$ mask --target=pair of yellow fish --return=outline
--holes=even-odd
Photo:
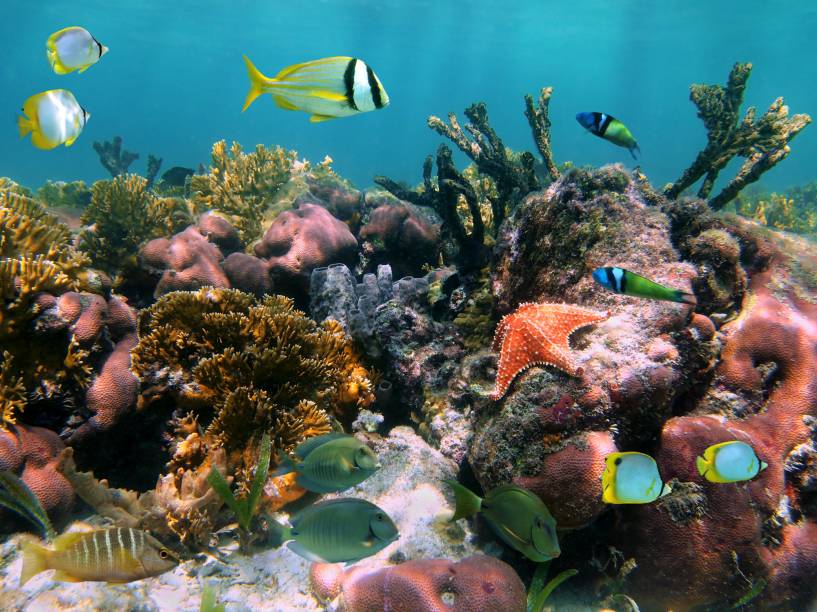
[[[605,468],[602,478],[603,502],[613,504],[638,504],[649,503],[671,492],[671,487],[662,481],[655,460],[647,454],[636,452],[619,452],[608,455],[605,459]],[[744,442],[734,440],[713,445],[707,448],[702,455],[696,458],[696,466],[700,475],[710,482],[719,483],[730,483],[750,480],[767,467],[766,463],[759,460],[752,447]]]
[[[31,133],[33,145],[41,149],[52,149],[60,145],[71,146],[81,133],[91,115],[78,102],[71,91],[64,89],[55,89],[42,92],[28,98],[22,108],[24,115],[18,117],[18,127],[21,138]],[[61,75],[76,71],[83,72],[101,59],[108,49],[93,37],[86,29],[76,26],[72,26],[58,31],[51,35],[46,43],[48,60],[54,72]]]

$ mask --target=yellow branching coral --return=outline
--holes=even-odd
[[[173,198],[157,198],[149,189],[146,178],[136,175],[122,175],[110,180],[97,182],[92,186],[90,203],[83,213],[82,223],[91,227],[80,234],[81,248],[89,255],[94,265],[110,273],[115,273],[133,263],[140,245],[147,240],[160,236],[171,235],[189,224],[192,218],[184,200]]]
[[[2,362],[0,362],[0,429],[5,429],[10,425],[16,423],[16,419],[17,413],[25,406],[25,388],[22,378],[16,375],[16,372],[12,366],[12,355],[6,351],[2,356]]]
[[[186,455],[184,465],[191,466],[190,457],[203,456],[197,445],[223,447],[239,481],[244,467],[263,433],[269,433],[276,449],[288,451],[306,438],[329,431],[329,414],[341,414],[350,408],[367,405],[374,400],[367,373],[357,360],[347,337],[333,320],[319,325],[294,308],[292,300],[282,296],[266,296],[262,301],[236,290],[204,288],[196,292],[176,292],[165,295],[139,316],[140,341],[132,353],[132,370],[141,379],[144,393],[171,394],[180,410],[192,411],[196,417],[187,419],[203,429],[204,435],[183,427],[178,434],[184,441],[177,444],[177,452]]]
[[[811,183],[800,187],[796,187],[779,194],[774,192],[770,194],[754,193],[739,196],[735,201],[735,211],[743,216],[751,218],[768,227],[803,234],[817,235],[817,183]]]
[[[261,221],[268,204],[279,190],[289,179],[291,170],[296,160],[296,154],[279,147],[269,149],[259,144],[252,153],[244,153],[240,144],[235,141],[229,149],[223,140],[213,144],[210,174],[204,175],[194,175],[191,179],[192,202],[197,213],[216,210],[223,214],[239,232],[245,245],[261,236]]]

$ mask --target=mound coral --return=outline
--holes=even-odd
[[[306,438],[329,431],[329,414],[340,416],[357,405],[364,406],[374,401],[366,371],[359,365],[339,324],[329,321],[319,325],[294,309],[292,299],[270,295],[261,300],[235,290],[206,288],[196,292],[176,292],[164,296],[139,316],[139,344],[133,349],[133,370],[142,382],[142,403],[169,395],[179,413],[192,411],[196,425],[191,428],[196,441],[179,436],[173,463],[188,469],[197,467],[207,452],[194,450],[198,444],[208,448],[224,447],[228,455],[228,463],[239,472],[252,466],[253,453],[263,431],[271,434],[276,457],[279,450],[288,451]]]
[[[269,203],[283,185],[288,181],[296,154],[279,147],[269,149],[259,144],[252,153],[244,153],[240,144],[235,141],[229,149],[223,140],[213,144],[210,171],[207,175],[195,175],[191,177],[191,199],[195,212],[200,214],[214,209],[224,215],[237,230],[243,244],[248,244],[261,235],[261,222]]]
[[[708,143],[681,177],[665,189],[665,194],[671,198],[675,198],[703,177],[703,182],[698,192],[698,197],[708,199],[720,171],[736,156],[745,157],[744,161],[737,174],[722,190],[719,194],[709,199],[709,205],[717,211],[733,199],[745,186],[758,180],[762,174],[784,159],[790,153],[789,142],[812,121],[808,114],[788,115],[788,107],[784,105],[782,97],[776,99],[762,116],[755,120],[756,112],[754,106],[749,108],[743,118],[739,118],[740,108],[752,67],[750,63],[736,63],[730,73],[726,87],[719,85],[691,85],[690,98],[695,105],[708,133]]]
[[[339,597],[338,609],[347,612],[373,612],[385,610],[420,610],[430,612],[493,612],[499,610],[510,612],[526,610],[526,595],[524,585],[511,567],[498,559],[482,555],[476,555],[454,562],[443,559],[425,559],[408,561],[399,565],[373,570],[369,568],[353,568],[345,571],[337,565],[314,563],[309,573],[313,590],[320,599],[327,600]]]

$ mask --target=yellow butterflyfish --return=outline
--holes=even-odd
[[[309,113],[311,122],[318,122],[380,109],[389,105],[389,97],[375,73],[364,61],[356,58],[343,56],[330,57],[284,67],[273,79],[262,75],[245,54],[244,59],[251,84],[242,111],[246,110],[259,95],[270,92],[277,106],[286,110],[297,110]]]
[[[76,139],[81,133],[90,116],[88,112],[80,106],[73,94],[69,90],[57,89],[38,93],[26,100],[22,109],[24,116],[18,116],[18,130],[21,138],[31,133],[34,146],[41,149],[52,149],[60,145],[71,146]]]
[[[648,503],[668,494],[671,490],[669,486],[663,482],[657,468],[655,460],[648,455],[637,452],[619,452],[609,454],[605,459],[605,467],[602,477],[603,502],[611,504],[639,504]]]
[[[766,463],[759,460],[752,446],[742,441],[734,440],[709,446],[702,455],[696,458],[696,466],[699,472],[706,480],[716,483],[730,483],[751,480],[767,467]]]
[[[84,72],[89,67],[99,61],[109,49],[98,41],[84,28],[77,26],[72,26],[60,30],[52,34],[48,39],[46,44],[48,61],[56,74],[67,74],[74,71]]]

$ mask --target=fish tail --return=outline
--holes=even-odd
[[[688,304],[692,306],[697,306],[697,299],[695,295],[690,293],[686,293],[679,290],[676,295],[676,301],[680,303]]]
[[[35,540],[26,538],[22,546],[23,560],[20,578],[20,586],[22,586],[33,577],[38,574],[49,569],[49,558],[51,551]]]
[[[22,138],[29,134],[33,130],[33,126],[31,120],[21,115],[17,117],[18,121],[18,127],[20,138]]]
[[[444,482],[451,487],[455,495],[455,513],[451,520],[452,522],[464,517],[470,516],[479,512],[482,503],[482,499],[464,486],[453,480],[447,480]]]
[[[296,467],[294,463],[286,453],[282,449],[279,452],[279,462],[277,467],[272,474],[275,476],[280,476],[292,472],[296,471]]]
[[[264,93],[266,88],[271,80],[260,72],[245,54],[243,57],[247,70],[250,83],[250,88],[246,97],[242,111],[243,112],[247,109],[258,96]]]
[[[640,148],[636,142],[633,146],[629,147],[629,150],[634,160],[638,160],[638,158],[635,153],[635,151],[638,151],[639,155],[641,154]]]
[[[270,517],[268,518],[267,537],[267,543],[274,548],[278,548],[288,541],[292,539],[291,528],[282,524]]]

